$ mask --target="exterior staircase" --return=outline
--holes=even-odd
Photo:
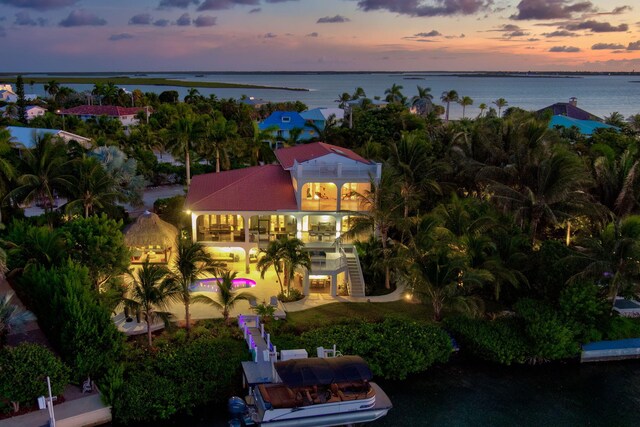
[[[355,297],[365,297],[365,284],[361,267],[357,253],[354,249],[352,252],[345,252],[346,257],[348,270],[349,274],[350,289],[350,296]]]

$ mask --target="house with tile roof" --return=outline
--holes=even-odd
[[[577,98],[571,97],[568,103],[556,103],[537,111],[538,114],[547,114],[551,112],[552,116],[548,126],[550,129],[565,128],[570,128],[575,127],[582,135],[590,136],[598,129],[608,129],[619,130],[619,128],[604,123],[601,118],[577,106]]]
[[[363,194],[371,188],[371,180],[378,181],[381,175],[381,164],[367,160],[351,150],[320,142],[279,149],[274,152],[279,163],[194,176],[185,203],[185,208],[190,211],[193,240],[201,243],[214,253],[214,258],[237,264],[234,269],[250,272],[251,266],[270,242],[282,238],[298,238],[305,243],[305,249],[311,253],[312,271],[297,271],[295,282],[304,295],[321,292],[335,297],[338,293],[356,296],[365,296],[364,281],[357,253],[351,240],[344,237],[343,233],[350,229],[351,220],[367,209],[354,194]]]
[[[264,131],[266,130],[273,129],[273,136],[287,140],[291,136],[293,129],[300,129],[301,131],[297,141],[306,141],[317,136],[317,133],[297,111],[275,111],[258,125],[260,130]]]
[[[575,127],[582,135],[591,136],[598,129],[609,129],[619,131],[619,128],[599,121],[591,120],[582,120],[560,115],[553,115],[549,124],[549,128],[553,129],[560,128],[565,128],[569,129]]]
[[[103,116],[114,118],[119,120],[125,128],[133,125],[137,125],[140,121],[135,117],[141,112],[150,113],[149,109],[145,107],[124,107],[109,105],[82,105],[71,108],[57,111],[58,114],[65,116],[69,115],[79,117],[81,120],[85,121]]]

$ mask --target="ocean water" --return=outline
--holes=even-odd
[[[338,96],[344,92],[353,93],[356,87],[363,87],[368,97],[379,96],[383,99],[385,90],[395,84],[403,86],[402,93],[409,98],[417,94],[417,86],[429,87],[437,103],[443,91],[456,90],[460,96],[470,96],[475,103],[466,109],[466,117],[476,117],[479,113],[478,105],[482,103],[489,105],[498,98],[505,98],[510,105],[529,110],[537,110],[557,102],[566,102],[572,97],[578,98],[578,106],[602,118],[616,111],[627,117],[640,112],[640,76],[600,75],[576,76],[551,76],[503,77],[461,76],[453,74],[413,73],[399,74],[395,73],[313,74],[308,73],[294,74],[217,74],[171,73],[166,74],[153,74],[149,77],[163,77],[196,82],[201,81],[252,84],[279,87],[304,88],[307,92],[272,89],[198,89],[204,96],[214,94],[220,98],[238,98],[244,95],[275,102],[300,100],[311,108],[336,106]],[[127,90],[138,88],[145,92],[150,91],[159,93],[165,90],[177,90],[184,98],[189,88],[164,86],[131,86]],[[36,84],[31,87],[27,83],[25,91],[44,95],[43,84]],[[451,118],[462,117],[462,106],[451,104]],[[77,90],[91,90],[92,85],[69,85]],[[25,81],[29,81],[26,74]]]

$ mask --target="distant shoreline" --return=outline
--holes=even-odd
[[[215,75],[329,75],[380,74],[414,76],[461,76],[512,77],[536,77],[547,76],[552,77],[575,76],[640,76],[640,72],[632,71],[628,72],[612,71],[595,72],[579,71],[484,71],[480,70],[474,71],[445,70],[429,71],[369,71],[365,70],[355,71],[200,71],[196,70],[182,71],[139,71],[72,72],[22,72],[0,73],[0,77],[14,77],[19,74],[26,76],[44,76],[51,77],[74,76],[108,76],[121,77],[130,75],[136,78],[135,76],[158,75],[173,75],[177,74],[198,76]]]
[[[225,88],[285,90],[290,91],[308,91],[308,89],[301,88],[279,87],[259,85],[233,83],[205,82],[177,80],[162,78],[134,77],[124,76],[121,73],[112,77],[92,77],[87,74],[73,73],[74,76],[81,75],[85,77],[76,77],[65,75],[47,75],[47,77],[35,77],[28,75],[24,77],[25,83],[47,83],[53,79],[62,84],[81,84],[112,83],[117,85],[138,86],[142,85],[157,86],[166,86],[196,88],[215,88],[213,89]],[[0,76],[0,81],[6,81],[15,80],[17,76],[14,74],[4,74]],[[99,73],[101,76],[105,73]]]

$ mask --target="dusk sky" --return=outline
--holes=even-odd
[[[640,4],[637,0],[473,0],[0,0],[0,44],[3,48],[1,71],[188,71],[369,70],[497,70],[640,71]]]

